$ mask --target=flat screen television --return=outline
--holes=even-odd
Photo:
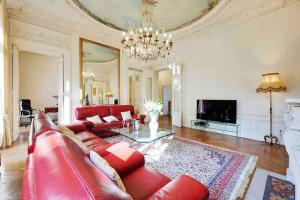
[[[236,100],[197,100],[197,119],[200,119],[214,121],[227,123],[231,123],[235,124],[236,123],[237,109],[237,104]]]

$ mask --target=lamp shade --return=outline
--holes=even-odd
[[[279,73],[271,73],[267,74],[263,74],[262,77],[262,81],[260,86],[255,90],[258,92],[267,92],[274,91],[272,92],[286,91],[287,88],[286,87],[281,81],[280,78]]]
[[[111,91],[107,91],[105,94],[106,97],[113,97],[113,95]]]

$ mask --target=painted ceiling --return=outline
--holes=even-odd
[[[84,62],[95,63],[103,63],[110,62],[118,58],[119,56],[119,51],[116,50],[111,48],[94,43],[87,41],[84,40],[83,43],[83,60]]]
[[[140,9],[141,0],[73,0],[83,11],[98,21],[106,25],[119,30],[126,30],[130,27],[130,23],[139,24],[142,20]],[[155,4],[153,16],[153,22],[157,24],[164,23],[166,31],[172,31],[186,26],[196,21],[202,17],[206,14],[217,5],[220,0],[156,0],[157,3]]]

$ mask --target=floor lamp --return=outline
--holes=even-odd
[[[107,104],[109,104],[109,98],[112,97],[113,97],[113,95],[111,91],[107,91],[105,94],[105,95],[107,99]]]
[[[269,142],[270,144],[271,145],[276,144],[278,143],[278,139],[277,137],[273,135],[272,130],[272,92],[275,92],[286,91],[287,88],[284,85],[281,81],[279,75],[279,73],[270,73],[268,74],[263,74],[262,77],[262,81],[260,86],[256,90],[256,92],[268,92],[270,96],[270,131],[269,135],[265,135],[264,138],[265,142]]]

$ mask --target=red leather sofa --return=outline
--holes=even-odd
[[[122,112],[130,111],[133,118],[136,119],[138,118],[140,121],[140,123],[144,124],[145,115],[137,115],[134,111],[134,107],[131,105],[99,105],[95,106],[91,106],[77,107],[75,110],[75,116],[77,121],[87,126],[89,130],[97,135],[102,138],[107,137],[114,135],[114,133],[109,131],[111,128],[116,127],[122,127],[123,125],[123,120],[121,115],[121,111]],[[104,123],[99,124],[95,125],[91,122],[86,119],[87,117],[91,117],[97,115],[103,120],[104,122],[103,117],[110,116],[110,115],[114,116],[119,120],[118,122]]]
[[[150,200],[157,200],[161,199],[168,200],[204,200],[208,199],[208,189],[200,183],[189,176],[183,175],[173,180],[163,175],[144,166],[145,160],[142,154],[129,147],[129,144],[122,142],[111,144],[93,134],[82,124],[70,125],[69,128],[74,131],[76,135],[80,137],[84,144],[99,154],[117,171],[121,178],[126,189],[127,194],[120,190],[102,171],[95,167],[90,160],[88,155],[81,150],[72,140],[60,133],[56,127],[52,126],[48,120],[42,117],[36,117],[33,124],[32,133],[35,142],[35,146],[29,155],[27,160],[23,182],[22,199],[25,200],[61,199],[65,200],[72,199],[90,199],[113,200],[117,199]]]

